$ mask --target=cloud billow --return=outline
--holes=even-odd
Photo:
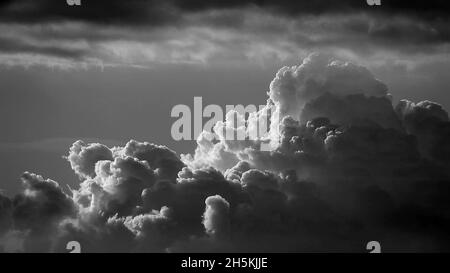
[[[415,103],[403,99],[394,107],[385,84],[378,80],[364,67],[336,60],[329,56],[311,55],[298,66],[280,69],[272,83],[267,106],[281,113],[278,130],[271,132],[269,138],[277,134],[280,139],[271,151],[260,150],[258,141],[242,142],[220,139],[214,143],[200,136],[195,154],[179,156],[167,147],[132,140],[122,147],[108,147],[101,144],[74,142],[66,159],[80,179],[80,186],[67,192],[56,182],[27,172],[23,177],[24,191],[12,199],[0,194],[0,243],[5,251],[49,251],[64,252],[67,241],[80,241],[83,252],[229,252],[365,251],[366,243],[373,240],[379,241],[384,251],[448,251],[450,244],[448,232],[450,225],[450,174],[448,170],[449,124],[448,114],[439,104],[427,101]]]

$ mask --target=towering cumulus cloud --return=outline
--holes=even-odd
[[[218,122],[214,129],[219,138],[214,139],[204,131],[198,138],[195,154],[179,156],[167,147],[132,140],[122,147],[108,147],[102,144],[74,142],[66,159],[80,180],[79,188],[63,190],[57,182],[29,173],[22,175],[23,192],[13,198],[0,195],[0,243],[2,251],[66,251],[66,242],[79,241],[84,252],[111,252],[246,251],[260,252],[333,251],[365,251],[366,242],[374,240],[381,242],[384,251],[450,251],[450,124],[448,114],[439,104],[430,101],[416,102],[401,100],[395,107],[386,85],[375,78],[366,68],[314,53],[297,66],[281,68],[271,83],[266,107],[250,115],[244,134],[252,134],[257,121],[271,112],[270,132],[260,138],[243,140],[229,140],[219,133],[231,129],[230,114],[225,122]],[[271,143],[271,149],[260,149],[266,143]]]
[[[368,96],[381,97],[386,95],[387,89],[386,85],[374,78],[366,68],[349,63],[332,60],[326,56],[317,54],[313,54],[304,59],[301,65],[290,67],[284,67],[279,70],[270,85],[270,98],[275,102],[280,104],[281,115],[289,115],[298,120],[300,112],[307,102],[320,96],[326,93],[343,96],[354,94],[363,94]]]

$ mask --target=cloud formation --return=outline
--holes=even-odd
[[[86,8],[70,9],[64,1],[56,2],[45,0],[38,3],[24,0],[4,1],[0,6],[3,21],[35,21],[42,20],[46,21],[65,20],[83,20],[98,23],[128,24],[157,23],[173,24],[177,15],[184,12],[198,12],[212,10],[224,10],[232,8],[240,8],[255,7],[269,10],[282,14],[293,16],[304,14],[345,13],[366,11],[368,7],[366,1],[352,0],[347,0],[337,3],[324,0],[320,0],[313,3],[309,1],[277,1],[271,0],[267,1],[249,0],[239,1],[235,0],[225,1],[171,0],[162,3],[155,1],[133,0],[126,3],[118,0],[109,1],[103,0],[83,3]],[[406,3],[387,1],[375,11],[391,15],[403,13],[420,18],[430,20],[444,16],[448,7],[446,1],[432,0],[425,6],[418,2]],[[421,12],[417,12],[420,7]]]
[[[270,85],[270,99],[276,103],[279,103],[282,116],[290,115],[296,119],[299,119],[300,110],[304,108],[305,103],[325,93],[340,95],[362,94],[375,97],[385,96],[387,93],[387,89],[386,85],[374,78],[372,74],[365,68],[351,63],[335,61],[330,62],[330,58],[326,56],[317,54],[313,54],[304,59],[302,64],[298,66],[284,67],[279,70]]]
[[[38,65],[63,68],[109,67],[114,66],[150,67],[156,64],[239,64],[244,60],[260,64],[281,63],[312,50],[328,51],[346,58],[368,56],[387,63],[394,56],[400,61],[406,61],[417,65],[435,58],[445,57],[448,52],[449,41],[448,2],[436,0],[426,2],[416,1],[405,4],[389,1],[375,8],[360,0],[334,1],[253,1],[181,1],[177,0],[163,1],[99,1],[87,2],[78,8],[69,7],[65,1],[38,1],[17,0],[4,2],[0,7],[0,60],[3,65],[33,66]]]
[[[131,140],[125,146],[108,147],[103,144],[74,142],[66,159],[80,179],[80,187],[66,192],[54,181],[29,173],[23,174],[23,192],[12,199],[0,194],[0,243],[5,251],[34,251],[65,252],[66,243],[73,240],[81,242],[83,252],[166,252],[231,251],[240,252],[365,251],[366,242],[378,240],[386,251],[448,251],[450,244],[450,220],[449,125],[448,114],[439,104],[427,101],[415,103],[404,99],[394,106],[385,84],[378,80],[364,67],[337,60],[327,55],[311,55],[297,66],[280,68],[272,83],[266,108],[253,114],[252,123],[269,108],[280,114],[279,119],[271,119],[271,131],[264,138],[250,141],[218,139],[214,141],[203,133],[199,138],[196,154],[179,156],[167,147]],[[273,151],[260,150],[262,142],[273,141]],[[227,120],[215,126],[217,130],[231,126]],[[253,127],[247,126],[246,135]]]

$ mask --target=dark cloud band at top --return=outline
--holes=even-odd
[[[283,0],[279,1],[269,0],[236,0],[226,1],[180,0],[158,1],[152,0],[148,1],[138,0],[122,1],[118,0],[108,1],[104,0],[90,1],[82,1],[82,7],[69,7],[65,1],[52,1],[48,0],[40,1],[17,0],[3,2],[0,6],[1,21],[25,21],[78,20],[97,23],[136,24],[142,23],[151,24],[171,24],[177,21],[178,15],[188,12],[199,12],[209,10],[217,10],[235,8],[255,7],[292,16],[307,14],[317,15],[322,14],[357,12],[396,14],[404,15],[433,20],[446,16],[450,8],[448,1],[441,0],[419,1],[393,1],[383,0],[381,6],[373,7],[369,6],[365,0],[356,0],[334,1],[325,0],[311,1],[295,1]]]
[[[109,1],[81,1],[81,6],[68,6],[65,0],[55,1],[46,0],[40,1],[17,0],[3,2],[0,6],[0,64],[17,65],[45,65],[67,67],[102,64],[106,66],[129,65],[147,67],[156,64],[171,64],[175,63],[204,64],[216,61],[220,64],[247,61],[266,62],[283,61],[312,51],[347,52],[356,56],[385,56],[388,60],[393,56],[418,62],[414,55],[424,53],[424,59],[431,55],[437,58],[449,51],[450,34],[449,3],[437,0],[400,2],[383,0],[381,6],[370,6],[363,0],[327,1],[276,1],[268,0],[218,1],[180,0],[158,1],[153,0]],[[349,54],[341,56],[347,58]]]

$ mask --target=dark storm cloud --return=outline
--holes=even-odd
[[[402,119],[406,129],[410,133],[416,135],[419,143],[419,148],[423,155],[429,158],[448,164],[450,161],[450,142],[448,139],[450,132],[450,124],[448,114],[439,104],[428,101],[423,101],[416,104],[407,100],[401,100],[396,107],[396,110]]]
[[[156,64],[173,64],[238,63],[247,60],[258,63],[270,63],[283,61],[314,50],[326,51],[346,57],[353,54],[356,60],[361,56],[382,56],[389,61],[393,55],[417,63],[424,63],[430,58],[447,53],[450,34],[447,3],[443,1],[415,1],[402,4],[395,1],[384,1],[380,7],[368,6],[365,0],[345,1],[169,1],[84,1],[80,7],[69,7],[65,1],[34,1],[18,0],[5,2],[0,8],[0,22],[2,45],[0,49],[0,60],[6,65],[34,65],[59,66],[63,68],[90,65],[112,66],[126,65],[147,67]]]
[[[80,185],[66,194],[56,182],[28,172],[22,176],[24,191],[12,199],[0,195],[0,244],[6,250],[66,252],[65,243],[75,240],[81,242],[83,252],[120,252],[237,251],[252,252],[341,251],[365,251],[365,243],[374,240],[380,241],[384,251],[448,251],[450,247],[450,175],[449,170],[450,124],[448,114],[439,104],[428,101],[416,103],[404,100],[394,107],[384,84],[378,80],[364,67],[314,54],[305,59],[300,65],[281,68],[272,82],[267,107],[282,113],[281,121],[273,120],[281,129],[272,131],[268,136],[281,138],[272,151],[263,151],[257,148],[260,141],[211,140],[199,137],[198,148],[193,156],[179,156],[167,147],[132,140],[123,146],[110,147],[78,141],[73,144],[66,159],[80,179]],[[217,127],[224,126],[230,130],[228,122]]]
[[[103,0],[83,2],[83,8],[78,7],[70,8],[65,1],[53,1],[49,0],[39,1],[19,0],[17,1],[9,1],[0,7],[1,20],[8,22],[21,22],[36,23],[48,21],[55,21],[76,20],[104,24],[139,24],[143,23],[158,24],[176,20],[176,17],[173,13],[173,6],[162,1],[143,1],[139,0],[123,1],[117,0],[111,1]]]
[[[15,228],[20,229],[29,229],[40,232],[44,231],[47,232],[62,218],[75,215],[75,207],[73,201],[62,190],[57,182],[48,179],[46,180],[41,176],[26,172],[22,175],[22,180],[24,187],[24,193],[16,196],[13,201],[13,205],[14,209],[13,214]]]
[[[188,0],[150,1],[139,0],[123,1],[118,0],[110,1],[85,1],[82,5],[87,8],[77,8],[69,9],[65,1],[52,1],[48,0],[40,1],[17,0],[3,2],[1,6],[2,20],[24,21],[47,20],[79,20],[103,23],[133,24],[138,23],[173,23],[176,19],[178,14],[185,12],[199,12],[207,10],[216,10],[234,8],[259,7],[288,15],[312,14],[343,13],[369,10],[366,1],[361,0],[330,1],[326,0],[312,1],[292,1],[284,0],[280,1],[264,0],[241,0],[219,1]],[[448,2],[443,0],[419,1],[390,1],[384,0],[381,7],[376,7],[375,12],[390,14],[405,14],[427,19],[437,19],[445,16],[449,8]]]
[[[3,250],[8,252],[9,244],[13,244],[12,251],[45,252],[51,247],[53,239],[51,235],[58,231],[58,227],[63,220],[75,216],[77,212],[76,205],[70,197],[64,193],[57,182],[32,173],[25,172],[22,176],[23,192],[17,195],[12,199],[0,195],[0,245],[4,245]]]
[[[18,0],[9,2],[0,7],[0,21],[14,23],[38,23],[76,21],[100,24],[111,24],[119,26],[137,26],[156,27],[166,25],[173,25],[182,26],[190,14],[206,13],[210,11],[217,11],[216,16],[205,22],[224,27],[241,27],[242,17],[238,14],[234,16],[227,16],[226,10],[235,9],[257,8],[261,11],[265,11],[278,17],[296,19],[310,15],[317,16],[344,15],[364,13],[371,17],[384,20],[383,24],[378,24],[377,28],[371,29],[369,34],[367,27],[359,23],[353,27],[353,31],[364,32],[376,38],[393,39],[406,39],[410,42],[439,41],[448,41],[449,35],[448,18],[447,14],[450,9],[448,2],[439,0],[402,2],[396,1],[384,1],[380,7],[371,7],[363,0],[329,1],[325,0],[313,1],[266,1],[262,0],[234,1],[204,1],[200,0],[186,1],[173,0],[169,1],[143,1],[139,0],[125,1],[85,1],[81,7],[70,8],[65,1],[36,1]],[[396,21],[398,16],[408,18],[407,22]],[[352,26],[348,25],[349,29],[352,32]],[[390,23],[391,18],[396,24]]]

